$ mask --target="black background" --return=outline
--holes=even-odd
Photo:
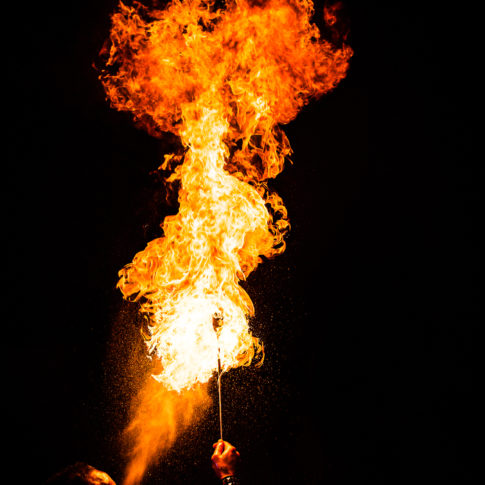
[[[476,102],[471,86],[471,39],[464,22],[473,12],[458,12],[440,4],[346,1],[345,6],[351,29],[350,42],[355,52],[347,77],[334,92],[308,107],[285,129],[294,150],[293,163],[272,183],[288,207],[292,228],[285,254],[259,267],[245,285],[257,308],[253,330],[265,343],[267,360],[261,369],[238,370],[224,376],[225,437],[241,450],[245,483],[297,484],[384,483],[469,483],[478,454],[473,445],[478,407],[476,402],[478,343],[482,281],[478,210],[483,170],[473,149],[474,139],[467,122]],[[8,140],[2,178],[4,297],[4,393],[6,438],[17,483],[39,483],[64,466],[80,459],[108,472],[120,484],[125,461],[119,443],[131,395],[141,373],[143,350],[136,325],[136,308],[124,302],[115,288],[118,270],[159,233],[158,225],[167,213],[157,179],[149,174],[171,148],[170,142],[156,140],[134,127],[129,116],[110,109],[92,64],[108,33],[115,1],[25,3],[4,10],[7,89],[3,91]],[[150,471],[145,483],[217,483],[210,468],[211,445],[218,437],[216,406],[178,441],[163,463]]]

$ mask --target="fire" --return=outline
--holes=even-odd
[[[352,52],[347,45],[335,46],[323,38],[312,20],[314,10],[311,0],[228,0],[222,5],[214,0],[172,0],[163,8],[148,8],[138,3],[131,7],[120,2],[118,11],[112,15],[112,26],[105,64],[100,77],[112,107],[132,113],[137,124],[157,137],[167,131],[179,136],[183,151],[165,156],[161,168],[173,170],[167,182],[179,184],[179,213],[162,221],[163,235],[149,243],[120,273],[119,288],[127,299],[138,301],[149,322],[146,338],[149,353],[160,362],[160,370],[155,376],[167,390],[181,392],[208,381],[217,369],[218,347],[223,371],[250,364],[262,350],[262,344],[250,332],[248,318],[254,315],[253,303],[239,282],[246,279],[261,261],[262,256],[270,258],[285,250],[284,237],[289,229],[287,212],[280,197],[268,188],[267,181],[279,174],[292,149],[280,126],[290,122],[307,102],[333,89],[345,75]],[[223,313],[223,324],[217,336],[211,323],[214,313]],[[327,13],[328,27],[335,22],[334,16]]]
[[[151,242],[120,273],[119,286],[125,297],[141,302],[141,309],[150,319],[147,343],[149,351],[160,359],[162,371],[155,377],[169,389],[182,390],[209,379],[217,367],[217,341],[212,326],[213,313],[223,311],[224,321],[219,338],[223,371],[250,362],[262,346],[249,330],[247,318],[255,313],[249,295],[238,284],[258,266],[262,256],[269,258],[285,250],[284,236],[289,227],[286,210],[279,196],[269,191],[265,182],[279,173],[291,151],[287,138],[278,125],[290,122],[307,101],[332,89],[345,76],[351,51],[347,45],[337,49],[321,38],[319,30],[311,21],[313,6],[309,0],[227,1],[224,10],[210,0],[174,0],[164,9],[148,9],[137,3],[133,8],[120,3],[119,11],[113,15],[109,56],[101,79],[113,107],[133,112],[136,121],[155,134],[168,131],[178,135],[185,150],[184,156],[165,156],[164,169],[177,164],[169,181],[180,181],[179,214],[166,218],[162,225],[163,236]]]
[[[187,428],[195,417],[205,410],[210,403],[206,388],[202,386],[197,386],[183,393],[168,390],[151,378],[146,383],[137,397],[138,400],[125,436],[130,440],[131,456],[123,482],[124,485],[137,484],[141,482],[147,467],[154,459],[156,454],[171,447],[175,442],[178,433]]]

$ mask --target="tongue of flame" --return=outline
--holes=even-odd
[[[220,346],[222,370],[250,363],[262,347],[249,331],[248,318],[254,314],[252,302],[239,283],[255,269],[263,256],[271,257],[285,250],[283,236],[289,228],[285,208],[279,196],[269,191],[265,182],[278,174],[291,150],[288,140],[278,125],[290,122],[308,100],[332,89],[345,75],[352,52],[346,45],[336,48],[320,37],[319,29],[309,21],[314,8],[310,0],[227,0],[224,9],[216,9],[214,0],[173,0],[164,10],[148,9],[138,4],[130,8],[122,3],[112,18],[111,45],[105,68],[100,77],[113,106],[133,113],[135,120],[153,134],[171,132],[179,136],[184,148],[184,155],[166,155],[163,167],[175,170],[168,180],[180,182],[178,215],[166,217],[162,225],[164,236],[150,242],[120,273],[119,286],[125,297],[140,301],[142,310],[149,318],[148,349],[161,360],[161,372],[155,377],[168,388],[179,391],[208,380],[217,368],[217,353]],[[225,319],[217,337],[212,324],[212,316],[221,311]]]

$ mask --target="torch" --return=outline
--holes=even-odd
[[[221,386],[221,378],[222,374],[220,353],[219,338],[220,330],[222,325],[223,319],[222,312],[216,312],[213,316],[213,327],[216,334],[218,349],[217,355],[218,361],[218,376],[217,380],[218,390],[219,414],[220,437],[221,441],[223,439],[222,416]]]

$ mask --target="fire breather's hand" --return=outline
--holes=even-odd
[[[214,452],[211,458],[212,462],[212,467],[217,477],[222,480],[224,477],[228,476],[235,475],[236,469],[240,459],[240,455],[234,446],[227,442],[220,439],[218,442],[213,444]]]

